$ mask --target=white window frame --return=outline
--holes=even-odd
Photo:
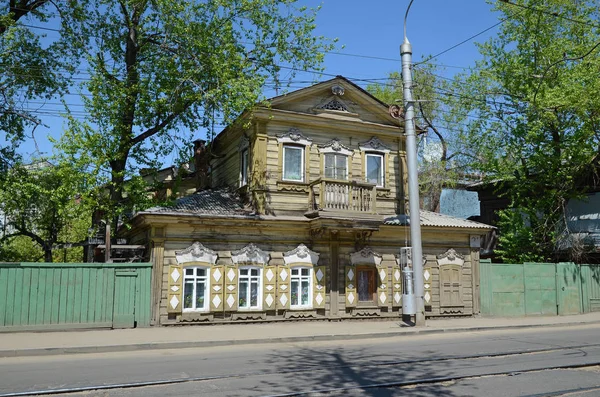
[[[344,154],[332,152],[333,153],[324,153],[323,162],[323,167],[324,177],[329,178],[327,175],[327,156],[333,156],[334,162],[333,160],[334,165],[333,169],[335,174],[330,178],[342,181],[347,181],[349,173],[348,172],[348,156]],[[345,166],[343,178],[339,178],[337,174],[337,158],[342,156],[345,160]]]
[[[182,300],[182,312],[208,312],[210,309],[210,272],[211,268],[208,266],[191,266],[183,268],[183,277]],[[197,298],[196,294],[197,280],[199,279],[204,279],[205,283],[204,296],[204,305],[201,309],[196,307]],[[193,291],[192,308],[185,308],[185,301],[186,281],[192,279],[193,281]],[[197,276],[197,269],[202,269],[206,271],[205,276]],[[186,275],[188,269],[193,269],[193,275]]]
[[[378,182],[376,183],[376,187],[385,187],[385,177],[386,173],[385,160],[385,155],[381,153],[366,152],[365,155],[365,181],[371,183],[368,178],[369,173],[368,172],[369,157],[376,157],[380,159],[381,168],[381,172],[378,176]]]
[[[240,156],[240,187],[246,186],[248,183],[249,158],[249,151],[248,147],[244,147],[246,148],[241,149]]]
[[[249,266],[240,266],[238,269],[238,310],[243,311],[251,311],[262,310],[262,302],[263,298],[262,287],[262,267],[256,266]],[[239,301],[241,294],[241,284],[242,278],[248,279],[247,293],[247,297],[250,297],[251,288],[251,284],[253,277],[257,282],[257,306],[250,306],[250,299],[248,299],[248,306],[243,307],[239,305]],[[251,276],[251,270],[258,270],[258,276]],[[242,275],[242,270],[248,270],[248,275]]]
[[[314,306],[312,305],[313,299],[313,268],[309,266],[294,266],[290,268],[290,309],[310,309]],[[303,279],[308,279],[308,304],[305,305],[301,304],[301,300],[302,282]],[[292,304],[292,296],[293,290],[292,284],[295,278],[299,281],[298,290],[298,304]],[[308,276],[302,276],[301,274],[303,269],[308,269]],[[295,270],[299,270],[299,274],[295,276],[294,273]]]
[[[305,148],[304,146],[285,144],[282,148],[282,180],[287,181],[304,182],[305,176]],[[286,173],[286,150],[299,150],[301,154],[300,171],[300,179],[293,179],[285,177]]]

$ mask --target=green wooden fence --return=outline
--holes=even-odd
[[[35,329],[54,329],[149,326],[151,313],[151,263],[0,263],[0,331]]]
[[[493,264],[482,260],[480,264],[481,302],[481,311],[482,315],[501,316],[553,315],[562,315],[583,313],[593,311],[600,311],[600,265],[595,265],[567,263],[556,263]]]

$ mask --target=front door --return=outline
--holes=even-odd
[[[377,298],[376,297],[377,290],[376,287],[376,275],[375,268],[371,266],[367,267],[368,266],[363,267],[357,266],[357,278],[358,286],[357,284],[358,302],[368,302],[375,303]]]

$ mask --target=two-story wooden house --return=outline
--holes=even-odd
[[[398,317],[401,312],[401,293],[400,248],[410,243],[407,219],[406,155],[402,121],[389,116],[388,106],[345,78],[337,78],[272,99],[269,106],[258,106],[223,131],[208,146],[197,145],[196,173],[206,188],[179,200],[171,207],[157,207],[138,213],[132,222],[131,239],[149,245],[154,268],[153,281],[154,321],[161,324],[188,322],[315,318]],[[478,314],[478,290],[479,238],[491,228],[487,225],[423,211],[421,215],[424,259],[425,301],[428,316]]]

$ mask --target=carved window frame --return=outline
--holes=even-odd
[[[211,269],[216,263],[218,256],[216,252],[202,245],[200,242],[196,241],[188,248],[181,250],[175,251],[176,257],[176,261],[181,267],[183,275],[181,294],[181,313],[206,313],[210,312],[211,282]],[[196,269],[206,269],[206,278],[204,302],[204,306],[202,309],[194,308],[185,309],[185,288],[186,274],[188,269],[194,269],[194,274]],[[194,284],[194,291],[196,287]]]
[[[317,266],[320,254],[310,250],[305,244],[301,244],[294,249],[283,254],[284,265],[290,269],[290,286],[291,286],[292,270],[297,269],[301,272],[301,269],[309,269],[309,273],[308,277],[309,281],[309,294],[308,305],[291,305],[291,287],[290,289],[290,310],[305,310],[313,308],[313,290],[314,286],[313,279],[313,274],[315,266]]]
[[[451,248],[444,253],[436,257],[437,261],[436,261],[438,268],[439,280],[440,306],[441,310],[455,308],[461,311],[465,308],[463,285],[464,284],[462,278],[465,260],[465,257]],[[458,272],[458,302],[448,302],[443,299],[444,283],[445,281],[443,277],[447,270]]]
[[[206,313],[210,311],[210,266],[207,262],[206,264],[187,264],[183,266],[182,297],[182,313]],[[204,282],[204,300],[202,308],[195,307],[197,298],[196,291],[198,278],[197,273],[198,268],[205,271],[205,276],[202,277]],[[193,287],[193,308],[185,308],[186,303],[185,302],[186,281],[192,279]],[[193,270],[193,274],[191,276],[187,274],[189,270]]]
[[[286,134],[278,135],[277,136],[279,147],[279,164],[280,180],[287,182],[306,183],[309,172],[309,161],[310,147],[312,144],[312,140],[306,137],[296,128],[290,128]],[[301,160],[300,171],[301,175],[300,179],[295,179],[285,178],[285,153],[286,149],[301,149]]]
[[[382,168],[381,175],[381,183],[377,182],[376,187],[379,188],[387,188],[389,185],[390,174],[389,159],[389,154],[392,150],[387,146],[377,137],[375,135],[369,140],[358,145],[361,152],[362,158],[364,181],[368,183],[367,177],[368,157],[373,156],[377,156],[381,158],[381,164]]]
[[[354,151],[340,142],[338,138],[335,138],[326,144],[318,147],[320,155],[320,175],[325,178],[329,178],[326,175],[326,157],[331,155],[336,156],[344,156],[346,160],[346,167],[344,179],[334,177],[329,179],[334,179],[342,181],[349,181],[352,176],[351,168]]]

